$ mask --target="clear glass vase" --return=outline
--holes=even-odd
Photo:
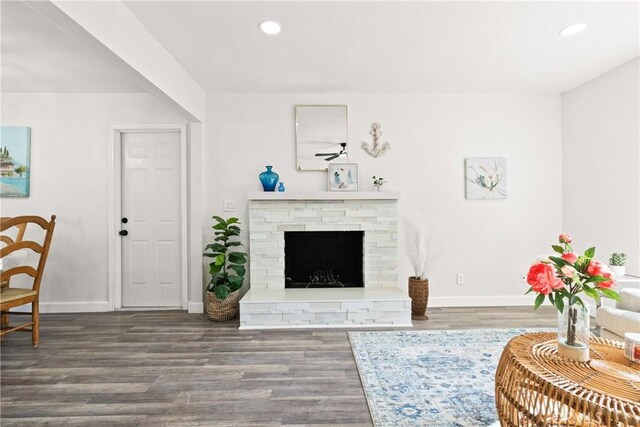
[[[558,352],[560,356],[582,362],[589,360],[589,337],[590,333],[589,322],[589,311],[585,308],[579,305],[570,305],[565,307],[562,313],[558,312]]]

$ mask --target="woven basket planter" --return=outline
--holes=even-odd
[[[219,299],[213,292],[206,292],[206,310],[209,320],[216,321],[225,321],[233,319],[238,315],[239,309],[239,290],[229,294],[227,298],[223,300]]]
[[[427,320],[426,311],[428,303],[429,291],[429,284],[428,279],[422,280],[417,277],[410,277],[408,287],[410,297],[412,301],[412,320]]]

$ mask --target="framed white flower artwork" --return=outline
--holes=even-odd
[[[467,199],[505,199],[507,195],[506,158],[467,158],[465,161],[465,190]]]

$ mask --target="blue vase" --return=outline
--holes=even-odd
[[[284,182],[280,182],[278,188],[278,192],[284,192],[285,190]]]
[[[273,192],[279,179],[279,175],[272,171],[272,166],[269,165],[265,167],[267,170],[263,172],[258,176],[262,184],[264,192]]]

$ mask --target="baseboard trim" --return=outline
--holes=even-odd
[[[89,302],[52,302],[40,303],[40,313],[69,313],[92,312],[105,312],[112,311],[111,304],[107,301],[93,301]],[[26,309],[23,311],[30,311],[30,305],[25,305]]]
[[[188,313],[191,314],[199,314],[204,313],[204,306],[203,302],[188,301]]]
[[[124,312],[135,312],[156,311],[184,311],[184,308],[180,306],[169,307],[141,306],[139,307],[120,307],[115,311]]]
[[[514,295],[510,296],[462,296],[440,297],[430,297],[428,303],[429,307],[490,307],[494,306],[498,307],[507,306],[533,306],[535,297],[534,299],[531,295]]]

